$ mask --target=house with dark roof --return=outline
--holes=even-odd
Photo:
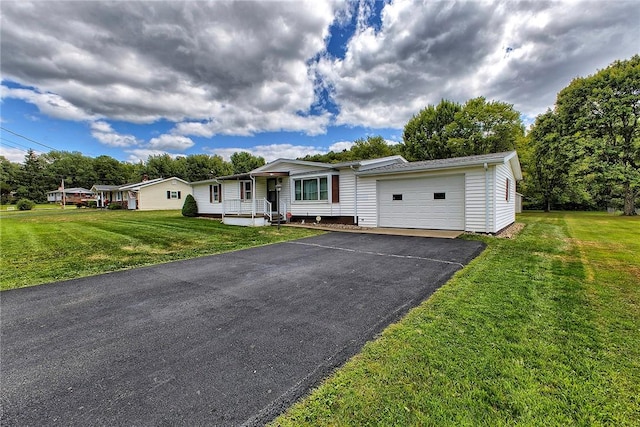
[[[71,188],[65,188],[64,190],[61,188],[51,191],[47,192],[47,201],[50,203],[63,203],[63,197],[64,199],[64,203],[69,204],[84,203],[88,201],[93,200],[93,195],[92,191],[86,189],[81,187],[75,187]]]
[[[200,215],[218,217],[228,224],[267,225],[277,218],[288,221],[337,222],[369,227],[411,228],[468,231],[486,233],[495,233],[515,222],[516,198],[516,182],[523,178],[517,153],[512,151],[500,153],[418,162],[408,162],[400,156],[332,164],[288,159],[279,159],[247,173],[220,177],[191,183]]]

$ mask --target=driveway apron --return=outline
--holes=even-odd
[[[429,295],[483,250],[482,242],[368,234],[330,233],[320,236],[234,252],[4,292],[0,293],[1,311],[1,425],[261,425],[273,418],[361,349],[362,345]]]

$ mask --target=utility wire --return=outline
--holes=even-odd
[[[25,145],[24,145],[12,140],[10,140],[2,136],[0,136],[0,140],[1,139],[5,141],[4,145],[8,145],[6,143],[16,144],[17,145],[27,149],[31,149],[33,148]],[[15,146],[14,148],[16,148]]]
[[[26,150],[23,148],[22,148],[15,146],[14,146],[10,144],[4,143],[1,145],[6,146],[15,149],[16,149],[23,152],[28,153],[28,150]]]
[[[6,128],[0,126],[0,129],[22,138],[29,141],[42,146],[51,150],[57,151],[57,149],[39,142],[34,140],[30,138],[10,130]]]

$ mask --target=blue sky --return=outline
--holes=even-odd
[[[151,154],[220,154],[227,159],[234,151],[245,150],[271,161],[282,156],[290,158],[347,148],[357,139],[379,134],[391,142],[402,141],[402,128],[410,117],[428,104],[436,104],[443,98],[461,102],[477,96],[512,103],[527,123],[553,105],[557,93],[575,77],[590,75],[617,59],[627,59],[638,52],[640,12],[636,1],[475,2],[419,1],[376,2],[363,0],[350,2],[317,1],[155,2],[53,2],[4,1],[0,3],[1,122],[0,154],[13,161],[22,161],[26,149],[79,151],[90,156],[109,155],[123,161],[141,161]]]

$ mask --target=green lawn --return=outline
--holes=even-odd
[[[518,218],[528,226],[513,240],[467,236],[487,242],[487,250],[426,301],[372,342],[309,396],[272,423],[280,426],[447,425],[616,425],[640,425],[640,242],[640,218],[619,217],[600,213],[531,213]]]
[[[283,228],[278,232],[276,227],[255,228],[226,226],[217,221],[182,217],[179,211],[142,212],[81,209],[63,210],[59,208],[54,210],[12,211],[0,213],[0,289],[4,290],[153,264],[229,251],[317,234],[319,232],[297,228]]]

